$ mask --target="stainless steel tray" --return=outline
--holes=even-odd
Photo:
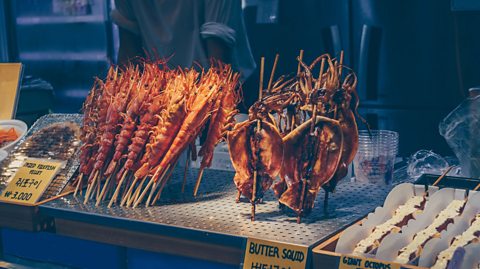
[[[200,197],[192,198],[193,185],[198,171],[194,169],[188,170],[188,182],[185,194],[180,192],[183,175],[183,169],[179,168],[173,174],[172,179],[165,189],[161,199],[157,206],[147,208],[143,207],[134,209],[115,206],[109,209],[103,204],[97,207],[91,202],[84,206],[81,197],[66,196],[47,203],[39,207],[41,212],[57,218],[102,225],[109,227],[126,229],[148,233],[163,234],[169,236],[186,238],[190,240],[220,240],[225,243],[240,244],[248,237],[252,237],[312,247],[326,239],[332,234],[359,220],[383,203],[386,196],[393,186],[382,186],[371,184],[344,181],[338,185],[336,192],[330,195],[328,212],[324,212],[323,205],[324,191],[320,192],[317,202],[311,214],[303,219],[301,224],[296,224],[296,214],[287,210],[281,211],[271,190],[266,193],[263,203],[257,206],[257,213],[255,222],[250,221],[250,204],[245,202],[235,203],[236,192],[232,179],[234,174],[230,172],[211,170],[206,171],[199,191]],[[406,171],[400,169],[395,176]]]

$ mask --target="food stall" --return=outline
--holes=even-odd
[[[168,60],[154,57],[137,59],[130,65],[110,65],[88,81],[89,91],[81,90],[82,113],[52,113],[39,117],[31,127],[14,122],[20,77],[12,87],[13,96],[3,108],[10,113],[0,121],[0,137],[6,152],[0,160],[0,195],[1,261],[11,266],[86,268],[290,268],[473,268],[478,265],[480,218],[479,196],[480,181],[476,173],[475,134],[480,97],[472,94],[440,123],[440,133],[457,156],[450,159],[423,150],[409,159],[398,157],[410,151],[412,133],[405,134],[394,125],[384,124],[388,119],[372,115],[371,111],[390,109],[384,99],[397,104],[396,94],[387,97],[370,93],[372,77],[365,68],[371,71],[372,45],[379,32],[369,26],[362,28],[360,67],[352,50],[318,51],[298,50],[293,54],[258,57],[257,84],[253,90],[259,97],[241,114],[245,93],[252,90],[235,67],[217,60],[188,67],[173,66]],[[66,19],[74,24],[94,16],[104,28],[108,19],[104,16],[109,6],[82,0],[69,6],[67,1],[52,1],[54,10],[64,12],[46,19],[47,23],[58,23],[74,7],[76,20]],[[351,4],[349,15],[361,13],[368,7]],[[25,15],[16,19],[17,24],[35,26]],[[274,17],[258,3],[259,10],[270,16],[266,23],[276,23]],[[285,57],[289,70],[280,64]],[[463,117],[470,119],[467,123],[457,120]],[[355,29],[358,17],[351,21]],[[330,29],[334,35],[339,26]],[[54,79],[66,83],[57,75]]]

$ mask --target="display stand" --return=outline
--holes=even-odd
[[[342,232],[341,232],[334,235],[329,239],[319,245],[312,250],[312,256],[313,262],[317,268],[340,268],[340,262],[342,258],[341,254],[335,252],[335,247]],[[399,265],[399,268],[406,269],[425,269],[422,267],[414,266],[410,265]]]
[[[31,206],[5,203],[0,203],[0,223],[0,227],[10,228],[19,230],[28,231],[46,231],[51,230],[54,226],[54,222],[52,217],[47,216],[39,214],[39,210],[38,205],[45,203],[59,197],[54,197]],[[68,193],[63,194],[67,195]]]
[[[111,244],[125,247],[206,260],[215,263],[228,264],[237,266],[242,263],[247,239],[252,238],[307,247],[311,249],[328,238],[337,231],[341,230],[362,218],[382,203],[392,186],[379,186],[374,184],[342,182],[334,193],[330,195],[328,212],[324,211],[321,198],[310,215],[302,219],[302,223],[296,224],[296,214],[286,209],[280,210],[272,192],[267,192],[262,203],[257,206],[256,221],[250,221],[250,205],[247,200],[235,203],[236,189],[232,183],[233,173],[224,171],[206,170],[197,199],[192,196],[197,169],[189,169],[185,195],[180,192],[183,181],[183,168],[178,168],[173,175],[172,180],[166,188],[159,204],[153,207],[127,208],[115,206],[109,209],[105,203],[97,207],[92,202],[84,205],[81,196],[74,197],[70,195],[47,203],[40,207],[41,214],[54,217],[56,225],[56,234]],[[324,197],[323,190],[319,197]]]
[[[38,202],[27,205],[14,204],[10,203],[0,202],[0,227],[5,227],[19,230],[30,231],[52,230],[54,224],[53,220],[50,216],[40,215],[38,206],[48,202],[67,195],[73,192],[73,189],[67,185],[68,180],[74,173],[76,169],[75,160],[70,160],[62,172],[64,176],[55,177],[45,190]],[[27,133],[25,137],[21,139],[13,150],[12,155],[16,154],[17,149],[34,133],[44,127],[53,123],[69,121],[80,123],[82,118],[80,114],[50,114],[44,116],[37,120]],[[10,179],[12,175],[11,170],[17,171],[19,169],[10,167],[10,162],[14,162],[16,157],[12,156],[0,162],[0,166],[4,166],[4,169],[0,168],[0,181],[6,179]]]

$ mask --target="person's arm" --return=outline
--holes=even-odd
[[[233,51],[236,44],[236,33],[234,29],[236,20],[236,9],[242,7],[235,4],[238,4],[236,0],[232,1],[216,0],[205,0],[204,22],[201,26],[200,33],[205,43],[205,46],[207,57],[217,59],[227,63],[231,63]]]
[[[133,33],[120,27],[119,28],[119,43],[118,60],[117,58],[118,65],[124,65],[128,63],[136,57],[143,57],[144,53],[142,49],[142,44],[140,36]]]
[[[225,63],[230,63],[231,61],[231,49],[222,39],[215,37],[210,37],[205,39],[206,46],[207,52],[207,57],[215,59],[220,60]]]
[[[119,48],[117,58],[117,65],[124,65],[138,57],[144,57],[142,46],[141,34],[132,5],[135,2],[131,0],[115,0],[115,9],[111,10],[110,16],[113,22],[118,25],[119,33]]]

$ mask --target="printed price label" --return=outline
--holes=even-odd
[[[337,268],[342,269],[401,269],[400,264],[388,262],[372,259],[361,257],[357,257],[346,255],[342,255],[340,259],[339,267]]]
[[[247,239],[243,269],[302,269],[306,268],[308,248],[306,247],[291,245],[251,238]]]
[[[52,180],[57,174],[62,166],[63,162],[53,161],[49,160],[27,159],[14,176],[0,196],[0,201],[32,205],[36,203],[49,185]]]

